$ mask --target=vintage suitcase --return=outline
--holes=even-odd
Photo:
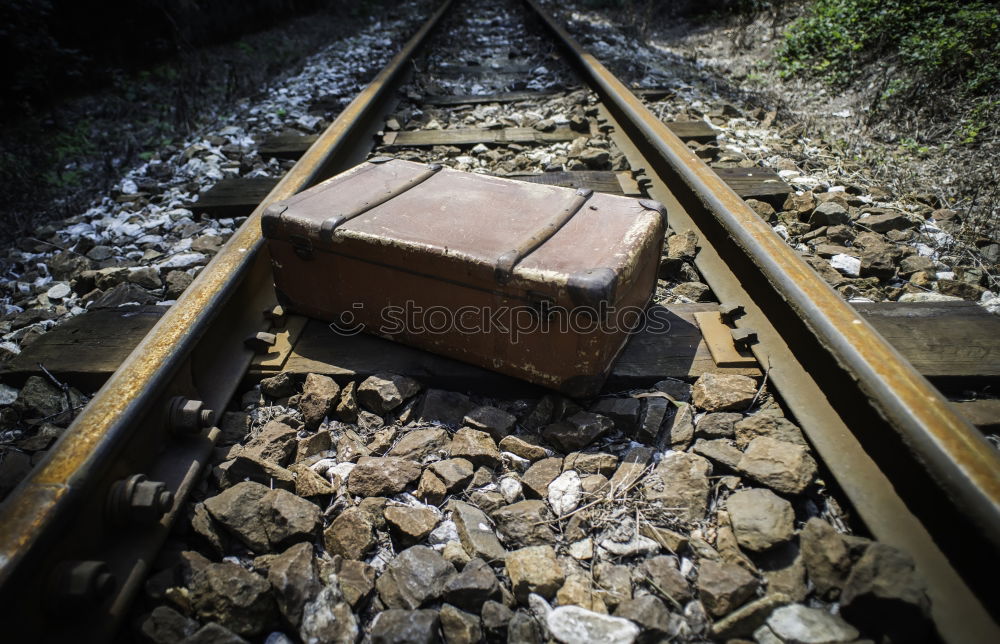
[[[638,324],[653,292],[665,228],[664,207],[655,202],[492,177],[399,160],[375,158],[267,209],[262,220],[280,298],[291,310],[332,322],[330,332],[351,333],[362,330],[581,397],[598,393],[631,328]]]

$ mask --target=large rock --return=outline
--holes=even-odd
[[[728,439],[716,439],[712,440],[698,439],[691,449],[692,452],[708,459],[714,464],[721,465],[723,469],[732,471],[736,469],[744,454]]]
[[[440,624],[439,611],[430,609],[420,610],[388,609],[377,614],[372,624],[370,635],[372,644],[433,644],[440,641],[438,635]]]
[[[660,503],[663,507],[672,510],[677,518],[686,522],[701,521],[704,517],[707,507],[710,484],[708,476],[711,472],[711,463],[702,457],[684,452],[669,451],[665,454],[659,463],[643,482],[644,494],[648,500]]]
[[[255,482],[242,482],[205,501],[204,505],[213,519],[223,526],[255,553],[263,553],[273,548],[282,548],[297,542],[311,539],[318,529],[321,519],[321,514],[317,506],[288,492],[278,489],[272,490]]]
[[[390,506],[385,509],[384,515],[386,522],[393,534],[401,545],[408,546],[418,543],[428,536],[438,523],[440,519],[440,513],[429,507]]]
[[[642,476],[652,459],[654,452],[650,447],[635,447],[628,451],[610,479],[609,488],[616,493],[620,493],[630,488]]]
[[[602,398],[589,409],[594,413],[611,419],[618,430],[630,435],[634,433],[639,419],[641,404],[639,399],[633,398],[615,398]]]
[[[502,597],[501,589],[498,578],[488,564],[481,559],[476,558],[469,561],[460,573],[449,580],[445,586],[443,596],[445,601],[465,610],[479,613],[484,603],[489,600],[500,601]]]
[[[340,388],[331,377],[310,373],[306,377],[299,403],[299,409],[302,414],[304,422],[307,428],[312,429],[318,427],[333,409],[338,400]]]
[[[456,574],[455,567],[430,547],[417,545],[403,551],[390,561],[385,571],[375,584],[383,603],[392,608],[417,609],[437,601],[442,597],[446,585]]]
[[[757,413],[736,422],[734,427],[737,446],[741,449],[745,449],[753,439],[763,435],[774,439],[805,446],[807,445],[801,431],[795,424],[783,417],[768,413]]]
[[[539,623],[535,616],[527,610],[523,608],[515,611],[508,624],[508,642],[520,644],[543,644],[543,640]]]
[[[809,216],[809,223],[812,228],[818,228],[822,226],[834,226],[848,223],[850,220],[850,216],[847,210],[844,206],[832,201],[828,201],[817,206]]]
[[[694,410],[692,405],[688,404],[682,404],[677,409],[669,423],[669,428],[664,442],[676,450],[685,450],[692,440],[694,435]]]
[[[609,477],[613,475],[618,466],[618,458],[612,454],[601,452],[574,452],[567,455],[562,466],[564,471],[569,470],[575,470],[579,475],[594,474],[601,474]]]
[[[813,517],[807,521],[800,534],[799,540],[803,562],[816,591],[821,597],[831,600],[837,599],[851,569],[852,562],[848,547],[843,538],[829,523],[817,517]]]
[[[290,490],[295,489],[295,475],[287,469],[268,461],[258,459],[252,456],[239,455],[220,464],[214,471],[217,477],[220,488],[228,488],[248,480],[267,486]]]
[[[715,617],[726,615],[748,601],[756,593],[757,581],[752,574],[739,565],[720,562],[704,558],[700,563],[697,582],[697,587],[703,604],[708,612]]]
[[[291,625],[297,628],[301,625],[303,610],[306,604],[316,597],[320,590],[321,586],[311,544],[301,543],[293,546],[284,552],[270,560],[267,570],[267,577],[272,587],[279,611]]]
[[[318,534],[322,521],[322,513],[317,505],[283,489],[273,489],[262,497],[260,503],[260,514],[271,549],[282,549],[299,542],[312,540]]]
[[[328,552],[339,555],[347,559],[359,560],[375,545],[374,526],[370,514],[359,507],[350,507],[339,514],[324,532],[324,543]]]
[[[801,604],[792,604],[775,609],[767,619],[767,625],[775,635],[788,644],[830,644],[855,641],[860,635],[859,631],[841,618],[825,610],[805,606]]]
[[[331,449],[332,445],[332,440],[330,432],[320,430],[304,438],[297,438],[294,459],[297,463],[303,461],[310,457],[321,453]]]
[[[474,467],[471,461],[464,458],[452,458],[433,463],[428,468],[441,482],[447,492],[454,492],[464,488],[472,480],[474,472]]]
[[[347,478],[349,492],[353,495],[368,497],[389,496],[402,492],[409,484],[415,482],[420,476],[422,470],[419,464],[411,460],[394,457],[369,457],[361,460],[351,471]]]
[[[739,375],[706,373],[699,377],[695,383],[692,390],[693,403],[699,408],[708,412],[716,412],[736,410],[743,411],[748,407],[756,395],[757,391],[757,383],[751,378]]]
[[[513,613],[508,607],[501,603],[493,600],[489,600],[484,603],[482,610],[481,621],[483,628],[485,641],[490,644],[502,644],[506,639],[509,622],[513,617]]]
[[[613,429],[614,423],[610,418],[589,412],[580,411],[572,415],[565,421],[561,421],[548,425],[542,433],[543,438],[562,452],[567,453],[582,449],[601,436]]]
[[[546,498],[548,493],[548,485],[561,474],[563,458],[553,457],[536,461],[521,477],[525,495],[535,498]]]
[[[236,564],[224,562],[209,564],[193,572],[190,587],[190,601],[199,620],[215,622],[240,635],[257,635],[273,625],[277,617],[277,607],[271,592],[271,586],[266,580]]]
[[[419,392],[420,386],[418,382],[408,377],[392,374],[381,373],[368,377],[358,386],[356,396],[361,405],[376,414],[383,415],[397,408],[408,398]]]
[[[735,434],[735,424],[743,419],[742,414],[729,412],[716,412],[704,415],[698,422],[695,428],[696,434],[710,439],[733,438]]]
[[[780,593],[770,592],[769,594],[749,602],[713,623],[711,629],[711,635],[720,641],[726,641],[741,637],[749,637],[759,628],[763,625],[767,617],[778,607],[787,604],[793,601],[787,596]],[[757,641],[763,644],[763,640]]]
[[[552,547],[546,545],[527,547],[508,553],[505,562],[507,573],[510,579],[512,592],[519,601],[527,603],[529,593],[535,593],[550,600],[556,593],[565,581],[564,573]]]
[[[30,376],[18,394],[13,406],[25,418],[47,418],[55,416],[68,409],[66,396],[62,391],[40,376]]]
[[[351,644],[357,641],[360,635],[360,627],[350,605],[343,598],[336,586],[327,585],[323,587],[314,599],[305,605],[299,635],[303,642],[325,642]]]
[[[687,580],[677,567],[674,557],[659,555],[642,561],[638,568],[639,581],[645,582],[657,595],[665,596],[671,600],[678,602],[685,602],[691,598],[692,590]]]
[[[737,467],[742,472],[759,483],[767,486],[783,494],[795,495],[804,492],[816,475],[817,465],[804,446],[774,439],[765,436],[756,438],[751,441]]]
[[[425,469],[421,475],[415,492],[415,496],[425,503],[435,505],[440,505],[448,494],[448,490],[440,478],[429,469]]]
[[[492,528],[492,523],[483,511],[473,505],[460,501],[454,501],[452,505],[452,517],[460,539],[463,546],[470,555],[490,561],[499,561],[504,559],[506,552]]]
[[[555,519],[543,501],[537,500],[525,500],[501,508],[492,513],[492,517],[496,522],[498,531],[502,537],[504,542],[515,547],[520,547],[551,544],[555,543],[556,536],[553,527]]]
[[[635,599],[626,600],[619,605],[615,612],[615,616],[627,619],[638,625],[642,630],[641,642],[656,642],[677,635],[679,625],[672,622],[670,612],[661,599],[650,595],[645,595]]]
[[[456,458],[463,458],[476,465],[492,468],[499,466],[502,460],[499,450],[493,438],[486,432],[468,428],[461,428],[455,434],[451,443],[451,457]]]
[[[473,614],[468,613],[450,604],[444,604],[439,612],[441,629],[446,644],[475,644],[481,641],[483,635],[479,617]]]
[[[550,456],[551,452],[541,445],[540,437],[533,435],[510,435],[499,441],[499,448],[504,451],[512,453],[521,458],[534,462]]]
[[[500,409],[492,406],[480,406],[469,412],[463,419],[463,424],[476,430],[486,432],[496,441],[500,441],[510,434],[517,420],[515,416]]]
[[[337,487],[308,467],[302,464],[296,464],[289,467],[289,471],[295,476],[295,494],[305,498],[311,498],[335,494],[341,483],[337,478]]]
[[[286,372],[281,372],[271,378],[265,378],[260,381],[260,390],[262,394],[274,399],[286,398],[296,393],[296,384],[290,373]]]
[[[353,381],[343,387],[338,401],[334,410],[334,414],[338,420],[348,423],[356,423],[358,419],[359,409],[356,392],[357,384]]]
[[[387,456],[409,459],[418,462],[447,458],[450,451],[451,439],[447,431],[439,427],[429,427],[431,428],[416,429],[407,433],[387,452]]]
[[[757,552],[766,550],[791,539],[794,534],[794,511],[790,503],[766,489],[749,489],[736,491],[728,497],[726,504],[736,539],[740,547]]]
[[[375,568],[365,562],[340,558],[335,558],[333,564],[333,571],[337,578],[338,585],[345,600],[350,604],[353,609],[358,610],[369,598],[374,590],[377,574]]]
[[[662,426],[670,411],[670,403],[666,398],[652,397],[646,399],[642,409],[635,437],[639,441],[648,444],[656,444]]]
[[[565,644],[629,644],[635,641],[640,632],[639,627],[627,619],[594,612],[575,606],[561,606],[552,610],[545,619],[549,631],[556,640]]]
[[[549,484],[547,498],[550,506],[557,517],[563,517],[577,508],[583,497],[583,489],[579,474],[574,470],[570,469],[565,471]]]
[[[417,415],[419,422],[426,423],[438,423],[456,428],[461,426],[463,418],[476,406],[468,397],[463,394],[436,389],[429,389],[425,393]]]
[[[924,582],[915,569],[913,561],[905,552],[886,544],[872,543],[852,568],[840,596],[841,610],[843,617],[877,640],[900,642],[922,641],[927,635],[927,620],[929,605]]]
[[[628,566],[603,562],[596,565],[593,569],[598,586],[604,590],[601,594],[603,600],[608,607],[614,609],[622,602],[633,597],[632,588],[631,572]]]
[[[608,610],[599,593],[595,591],[591,578],[587,575],[577,573],[569,575],[563,585],[556,594],[556,602],[561,606],[575,605],[595,612],[607,614]]]

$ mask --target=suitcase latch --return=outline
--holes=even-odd
[[[302,260],[311,260],[313,256],[313,248],[311,240],[307,237],[296,235],[290,235],[289,240],[292,245],[295,252]]]

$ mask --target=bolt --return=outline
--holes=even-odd
[[[148,524],[156,523],[173,507],[174,495],[163,482],[149,481],[144,474],[137,474],[114,483],[109,493],[107,508],[110,520],[118,525],[127,523]]]
[[[724,323],[732,325],[737,318],[742,317],[745,313],[744,306],[732,303],[724,303],[719,306],[720,315]]]
[[[170,428],[175,434],[188,435],[198,434],[204,429],[212,426],[214,419],[214,411],[205,408],[202,401],[189,399],[182,396],[171,398],[168,409],[168,417]]]
[[[51,593],[62,607],[81,607],[97,605],[112,594],[116,585],[116,579],[104,561],[81,561],[75,560],[62,562],[53,571],[49,579]]]
[[[735,344],[738,348],[749,349],[750,345],[757,343],[757,334],[755,330],[748,328],[731,329],[731,333]]]

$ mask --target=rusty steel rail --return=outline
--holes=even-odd
[[[196,483],[219,433],[212,425],[211,409],[223,409],[233,395],[253,355],[243,341],[265,328],[264,312],[275,304],[268,257],[261,238],[260,217],[267,205],[286,198],[364,159],[372,147],[372,135],[395,100],[395,92],[410,71],[408,63],[449,8],[451,0],[445,0],[392,60],[346,108],[278,184],[93,398],[46,457],[0,506],[0,611],[13,618],[3,624],[9,638],[19,639],[103,641],[111,638],[143,581],[188,493]],[[114,485],[139,473],[166,484],[161,490],[173,493],[173,505],[159,521],[139,523],[142,514],[121,508],[122,487]]]
[[[997,641],[997,625],[970,590],[971,585],[986,599],[992,587],[995,556],[1000,549],[1000,457],[973,426],[955,413],[941,395],[712,171],[597,59],[582,49],[562,25],[535,0],[525,0],[561,43],[571,62],[601,97],[609,116],[626,137],[619,142],[634,167],[643,167],[653,181],[652,196],[668,204],[668,222],[676,231],[695,230],[703,244],[696,263],[718,296],[748,308],[742,324],[752,324],[761,340],[753,350],[843,489],[874,536],[911,552],[930,586],[935,620],[943,637],[952,641]]]

